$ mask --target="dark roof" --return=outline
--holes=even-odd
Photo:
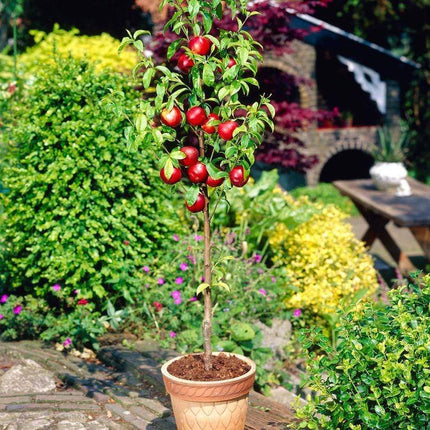
[[[402,56],[396,56],[390,51],[378,45],[365,40],[328,23],[306,14],[297,13],[294,9],[287,9],[292,16],[291,21],[291,26],[296,29],[304,30],[305,34],[303,41],[318,48],[329,50],[370,68],[378,72],[383,80],[396,80],[400,81],[410,79],[412,71],[421,67],[420,65]]]

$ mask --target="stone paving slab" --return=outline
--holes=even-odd
[[[45,372],[53,372],[62,384],[77,387],[64,389],[58,388],[47,393],[27,393],[19,395],[0,395],[0,429],[32,430],[41,429],[95,429],[119,430],[138,429],[176,429],[173,421],[164,422],[171,414],[171,410],[157,399],[158,393],[151,385],[142,383],[131,374],[110,369],[100,363],[91,363],[74,357],[66,356],[54,350],[44,348],[42,344],[37,342],[16,342],[6,343],[0,342],[0,360],[11,362],[5,373],[12,367],[29,358],[33,360],[43,367]]]

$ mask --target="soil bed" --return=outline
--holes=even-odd
[[[189,355],[185,356],[180,359],[175,361],[169,365],[167,369],[170,374],[181,379],[196,381],[220,381],[235,378],[243,375],[251,369],[250,365],[234,356],[229,356],[225,354],[220,354],[212,357],[212,368],[209,372],[204,369],[203,355]]]

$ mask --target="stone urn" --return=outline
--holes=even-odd
[[[228,353],[244,361],[252,367],[248,372],[236,378],[218,381],[191,381],[178,378],[170,374],[167,369],[172,362],[181,358],[180,356],[166,362],[161,369],[166,390],[170,395],[174,414],[178,430],[244,430],[248,406],[248,397],[254,383],[256,368],[255,363],[248,358],[238,354]]]
[[[402,162],[376,162],[371,168],[369,173],[377,189],[382,191],[386,191],[396,193],[400,188],[404,187],[407,175],[407,170]]]

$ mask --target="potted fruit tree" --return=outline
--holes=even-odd
[[[162,371],[167,390],[171,396],[178,429],[244,429],[248,394],[253,384],[256,365],[248,358],[234,354],[213,353],[211,345],[212,315],[213,311],[211,293],[214,288],[228,288],[218,262],[211,263],[211,220],[220,199],[226,199],[228,190],[233,187],[243,187],[248,182],[250,169],[254,161],[254,151],[261,143],[266,126],[273,129],[274,110],[267,97],[262,97],[251,105],[245,105],[241,100],[259,85],[255,77],[261,59],[261,47],[245,29],[246,22],[255,12],[246,11],[246,1],[228,0],[199,1],[163,0],[161,7],[168,5],[173,8],[173,14],[164,29],[178,34],[178,39],[171,43],[167,51],[167,60],[177,63],[174,69],[154,64],[139,37],[145,32],[139,31],[123,39],[120,49],[130,45],[137,49],[140,59],[133,72],[145,89],[154,88],[153,97],[141,99],[134,123],[134,141],[140,150],[150,151],[159,162],[161,180],[177,189],[184,197],[186,210],[195,213],[202,213],[204,234],[204,280],[197,288],[197,295],[201,295],[204,303],[203,331],[204,353],[185,356],[170,361],[164,365]],[[227,12],[235,22],[237,31],[214,30],[213,19],[221,19]]]

